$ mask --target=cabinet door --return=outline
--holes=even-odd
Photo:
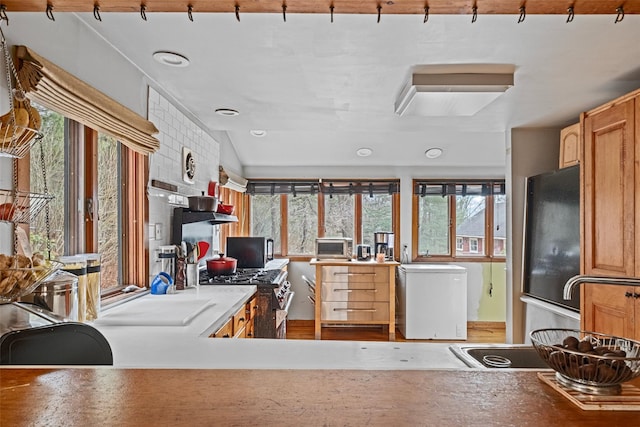
[[[635,195],[634,174],[634,109],[635,101],[632,99],[592,115],[585,118],[583,202],[584,226],[584,273],[592,275],[617,276],[633,276],[635,271],[634,260],[634,199]]]
[[[232,318],[229,318],[227,322],[219,329],[208,337],[212,338],[231,338],[233,335],[233,323]]]
[[[581,315],[581,327],[583,330],[608,334],[628,338],[634,337],[634,311],[635,297],[633,299],[634,287],[628,287],[611,285],[591,284],[586,283],[583,287],[583,293]]]
[[[561,130],[560,137],[560,146],[559,167],[562,168],[574,165],[580,163],[580,148],[581,144],[580,131],[580,123],[576,123]]]

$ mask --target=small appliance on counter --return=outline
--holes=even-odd
[[[394,260],[394,232],[374,232],[375,254],[384,254],[386,260]]]
[[[267,261],[273,260],[273,239],[269,239],[264,237],[227,237],[226,246],[226,256],[237,259],[237,268],[264,268]]]
[[[75,322],[70,322],[54,313],[28,303],[14,302],[0,305],[0,365],[113,365],[113,357],[110,345],[102,334],[96,329],[89,325]]]
[[[361,245],[357,245],[357,251],[356,249],[357,256],[357,260],[363,261],[367,261],[371,259],[372,254],[370,245],[360,244]]]
[[[321,238],[316,238],[315,249],[315,257],[318,259],[343,259],[350,260],[353,256],[353,239],[340,237],[325,237]]]

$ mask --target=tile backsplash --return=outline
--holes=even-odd
[[[149,199],[149,257],[151,278],[159,272],[159,263],[157,259],[158,248],[171,242],[171,224],[174,208],[187,201],[186,196],[199,195],[207,189],[210,180],[218,181],[218,171],[220,160],[220,144],[189,118],[179,110],[167,99],[152,88],[149,88],[148,103],[148,118],[159,130],[158,138],[161,146],[158,151],[150,155],[150,167],[148,191]],[[183,148],[191,150],[195,163],[195,172],[192,183],[184,182],[183,177]],[[172,192],[153,187],[150,185],[153,179],[177,186],[177,192]],[[218,227],[214,227],[213,245],[218,245]]]

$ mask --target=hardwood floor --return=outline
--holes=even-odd
[[[467,329],[467,341],[433,340],[406,340],[402,335],[399,330],[396,330],[396,341],[425,342],[456,342],[479,343],[505,343],[505,339],[506,335],[504,322],[469,322]],[[323,327],[322,334],[322,340],[378,341],[388,341],[388,334],[386,328],[377,326],[369,327],[350,327]],[[314,340],[314,320],[287,320],[287,339],[303,339]]]

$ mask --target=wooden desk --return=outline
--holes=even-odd
[[[321,339],[322,325],[362,325],[379,324],[388,326],[389,341],[395,341],[395,272],[399,262],[391,261],[380,263],[374,261],[316,260],[310,261],[316,268],[315,311],[315,339]]]

